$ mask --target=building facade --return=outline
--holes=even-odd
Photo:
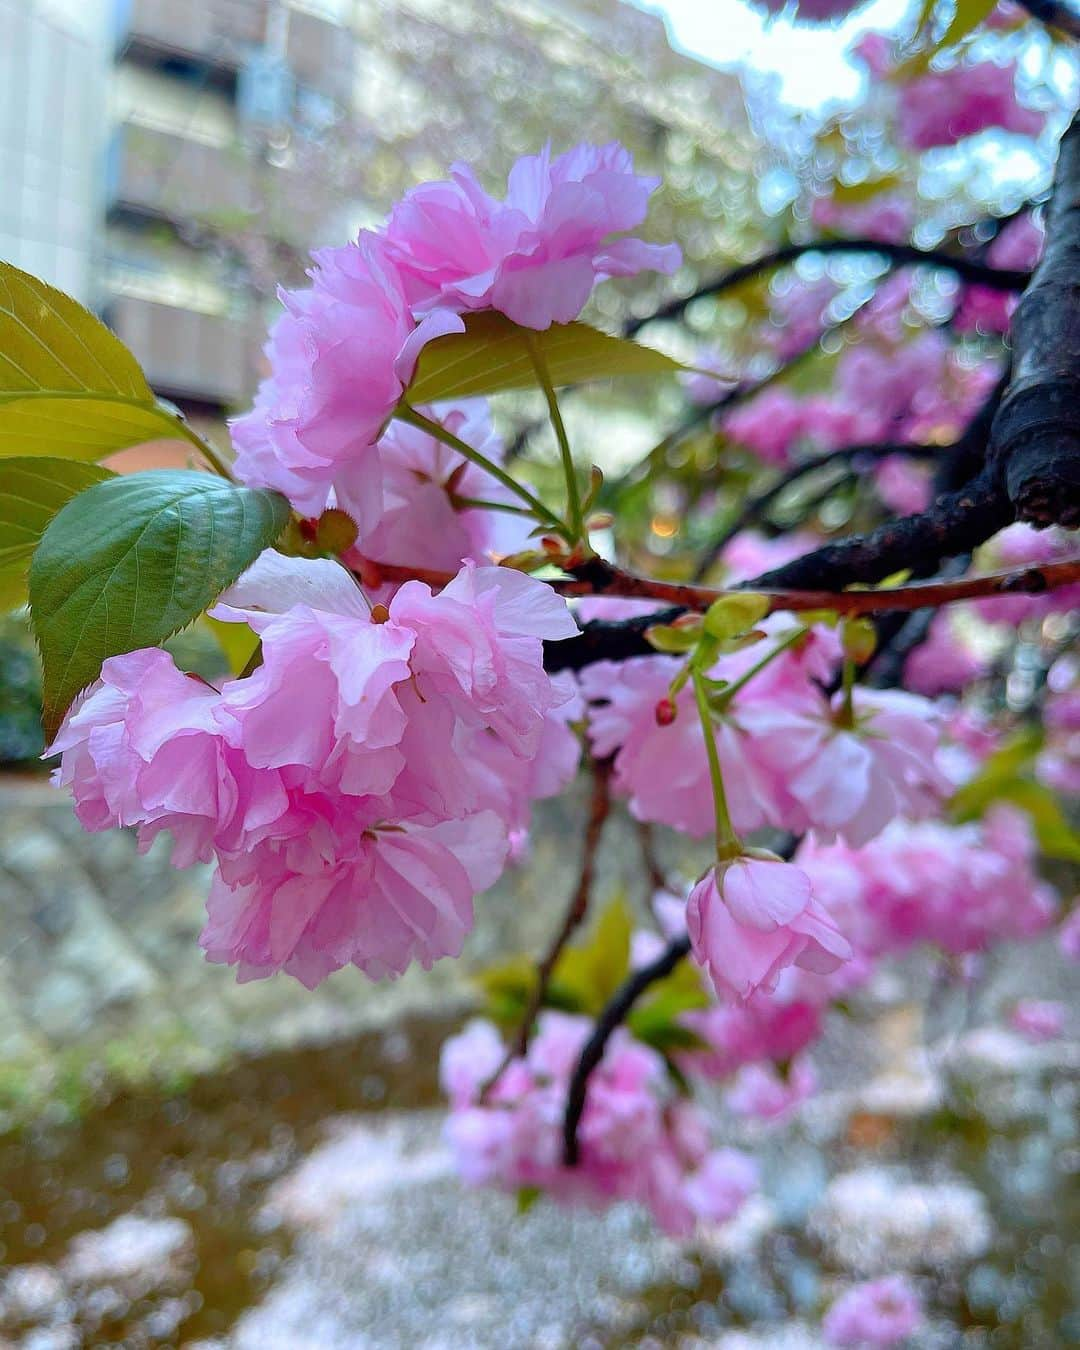
[[[247,401],[257,377],[263,333],[278,282],[302,282],[308,248],[373,223],[408,185],[465,158],[497,182],[513,158],[551,140],[557,147],[582,139],[623,140],[665,183],[649,222],[657,237],[680,239],[692,275],[737,254],[755,215],[750,138],[739,86],[733,78],[671,51],[660,19],[615,0],[73,0],[0,0],[0,166],[18,189],[0,196],[0,255],[44,276],[95,306],[138,356],[155,388],[197,418],[216,419]],[[602,296],[600,317],[615,320],[655,299],[647,283],[630,294],[613,287]]]

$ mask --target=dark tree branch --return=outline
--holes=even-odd
[[[989,462],[1017,516],[1040,527],[1056,524],[1071,528],[1080,526],[1080,116],[1076,117],[1062,139],[1052,195],[1047,213],[1045,251],[1012,319],[1013,375],[991,429]]]
[[[821,239],[813,241],[789,244],[757,259],[741,264],[686,296],[674,299],[651,313],[624,325],[625,336],[633,336],[650,322],[678,317],[694,301],[722,294],[759,275],[790,263],[809,253],[826,254],[861,253],[883,257],[894,267],[909,265],[928,265],[950,270],[961,280],[997,290],[1016,292],[1023,290],[1029,280],[1029,274],[1019,270],[994,268],[965,256],[934,249],[921,249],[911,244],[887,243],[870,239]]]
[[[824,547],[769,572],[746,584],[752,588],[791,587],[798,590],[838,588],[855,584],[872,585],[914,564],[930,559],[935,562],[969,552],[1013,520],[1013,511],[990,472],[986,471],[960,490],[942,495],[923,513],[887,521],[867,535],[855,536]]]
[[[1080,39],[1080,15],[1062,0],[1020,0],[1020,4],[1027,10],[1030,15],[1043,23],[1060,31],[1075,39]]]
[[[861,583],[867,586],[911,565],[904,561],[910,551],[917,563],[925,546],[927,557],[951,557],[967,551],[1001,526],[992,524],[994,510],[1000,510],[1000,494],[981,496],[967,490],[941,498],[932,512],[887,523],[871,535],[853,538],[820,550],[743,586],[767,597],[770,611],[812,612],[827,610],[852,616],[911,611],[993,595],[1043,592],[1080,581],[1080,557],[956,580],[926,581],[882,590],[817,588],[797,570],[804,563],[807,576],[827,577],[838,585]],[[545,643],[545,668],[550,672],[579,669],[602,659],[618,661],[656,653],[644,635],[652,625],[668,623],[688,610],[702,612],[716,599],[739,593],[634,577],[595,559],[589,566],[593,580],[550,583],[564,595],[605,595],[673,601],[671,607],[625,621],[588,621],[577,637]],[[774,579],[790,571],[797,575],[779,588]]]
[[[583,1048],[569,1085],[564,1122],[564,1163],[569,1167],[577,1166],[579,1160],[578,1127],[584,1110],[589,1077],[602,1060],[609,1039],[618,1026],[622,1024],[636,1002],[651,985],[667,977],[688,954],[690,949],[689,937],[682,937],[671,942],[659,958],[631,974],[604,1009],[597,1021],[590,1038]]]

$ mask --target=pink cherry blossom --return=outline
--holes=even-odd
[[[595,755],[615,755],[614,788],[628,797],[631,812],[639,819],[667,824],[701,838],[713,831],[713,814],[703,734],[690,688],[684,687],[675,701],[676,717],[669,725],[659,725],[655,713],[681,663],[676,657],[639,657],[621,663],[597,662],[581,671],[581,688],[589,707],[588,733]],[[777,773],[759,763],[753,742],[741,731],[737,706],[731,716],[718,722],[714,733],[724,773],[730,784],[729,803],[736,829],[749,831],[780,818],[782,790]]]
[[[904,664],[904,685],[912,692],[930,697],[945,693],[954,693],[986,675],[989,669],[986,661],[975,653],[963,640],[957,630],[952,612],[942,610],[932,620],[927,638],[910,654]]]
[[[736,376],[732,374],[730,358],[726,358],[707,348],[698,351],[693,362],[696,369],[692,372],[679,377],[690,401],[698,404],[709,405],[715,403],[735,388],[738,381]]]
[[[210,961],[236,965],[240,981],[264,977],[282,969],[312,989],[333,971],[351,963],[372,979],[399,976],[414,960],[427,970],[439,958],[459,955],[473,918],[472,896],[494,883],[501,871],[507,848],[505,825],[493,812],[480,812],[465,819],[428,826],[412,824],[362,830],[348,856],[331,862],[295,842],[291,849],[260,852],[245,865],[234,863],[215,877],[207,903],[208,921],[199,941]]]
[[[1032,565],[1038,566],[1074,555],[1077,549],[1077,533],[1052,528],[1040,531],[1022,521],[1007,527],[991,538],[980,551],[980,563],[988,568],[1016,568]],[[1080,607],[1080,584],[1075,583],[1039,594],[1006,594],[981,598],[971,603],[981,616],[989,622],[1013,624]]]
[[[770,308],[769,325],[763,329],[762,338],[766,345],[783,360],[789,360],[814,343],[824,327],[829,306],[836,296],[838,287],[830,277],[824,276],[813,282],[807,282],[797,279],[785,290],[775,295]]]
[[[679,1059],[689,1072],[711,1079],[726,1078],[742,1067],[759,1061],[788,1061],[818,1038],[822,1029],[821,1007],[805,997],[784,998],[786,972],[782,972],[774,992],[757,992],[740,1002],[719,1002],[706,1009],[687,1012],[681,1019],[708,1047],[689,1051]]]
[[[904,1276],[895,1275],[854,1285],[832,1304],[824,1318],[822,1328],[827,1344],[836,1347],[873,1347],[886,1350],[899,1346],[918,1331],[923,1321],[921,1302],[916,1292]]]
[[[542,669],[542,642],[578,631],[564,603],[548,586],[516,572],[467,564],[438,597],[416,582],[402,588],[379,623],[345,569],[330,561],[290,559],[268,550],[221,599],[214,613],[223,620],[247,622],[261,637],[262,662],[252,674],[215,688],[181,674],[162,651],[134,652],[106,663],[101,680],[71,711],[57,738],[60,783],[70,785],[87,828],[135,825],[143,847],[162,829],[172,832],[176,865],[214,858],[218,865],[202,942],[210,959],[237,964],[242,979],[284,970],[311,985],[348,962],[376,978],[458,953],[472,920],[472,896],[494,882],[506,861],[508,828],[521,826],[531,796],[558,790],[577,766],[576,737],[551,716],[575,696],[568,676],[556,684]],[[502,759],[474,753],[479,736],[497,743]],[[505,791],[491,780],[504,770]]]
[[[793,449],[805,432],[805,414],[802,402],[782,387],[772,387],[726,415],[722,424],[723,433],[735,443],[751,451],[766,463],[783,466],[789,462]]]
[[[540,329],[577,318],[599,280],[616,276],[632,276],[643,270],[674,271],[681,261],[678,246],[649,244],[625,234],[645,221],[649,197],[659,181],[634,174],[630,153],[615,141],[603,147],[583,144],[553,159],[547,146],[538,155],[521,158],[511,169],[504,201],[488,195],[468,166],[454,165],[449,181],[423,184],[410,190],[392,211],[385,233],[391,255],[400,268],[411,304],[418,313],[448,308],[458,312],[494,308],[523,326]]]
[[[885,506],[898,515],[911,515],[923,511],[929,506],[932,496],[930,471],[928,466],[917,463],[905,455],[889,455],[880,462],[874,474],[875,487]]]
[[[1014,1005],[1009,1020],[1012,1028],[1031,1041],[1040,1042],[1059,1038],[1064,1032],[1068,1010],[1067,1005],[1058,1001],[1039,999],[1021,999]]]
[[[795,857],[799,867],[808,874],[825,904],[831,903],[838,875],[844,887],[843,928],[859,950],[871,956],[902,952],[919,943],[929,943],[956,955],[982,952],[1000,942],[1030,939],[1050,927],[1057,907],[1057,893],[1034,872],[1036,848],[1028,816],[1011,806],[994,806],[981,823],[953,827],[937,820],[914,823],[897,820],[860,848],[853,849],[842,843],[826,846],[811,837],[804,841]]]
[[[542,1012],[525,1058],[512,1060],[481,1102],[478,1094],[491,1075],[498,1039],[490,1025],[475,1022],[443,1046],[442,1080],[452,1102],[445,1133],[463,1181],[473,1185],[491,1185],[510,1191],[539,1186],[559,1202],[596,1205],[624,1198],[647,1206],[660,1226],[669,1233],[688,1236],[698,1222],[719,1223],[731,1217],[757,1185],[757,1170],[752,1160],[732,1149],[710,1151],[707,1125],[691,1102],[675,1098],[660,1056],[619,1028],[609,1041],[600,1064],[590,1077],[578,1135],[581,1162],[574,1169],[564,1166],[562,1132],[568,1082],[592,1027],[588,1018],[551,1011]]]
[[[788,1120],[817,1089],[817,1076],[810,1062],[801,1055],[782,1070],[773,1065],[759,1064],[746,1065],[737,1072],[734,1082],[724,1096],[726,1106],[736,1116],[774,1124]]]
[[[464,559],[481,562],[525,548],[531,523],[511,513],[468,506],[468,499],[513,506],[519,503],[503,485],[429,433],[394,420],[377,443],[381,480],[381,502],[375,527],[361,532],[346,561],[359,564],[362,560],[454,571]],[[502,447],[485,400],[473,399],[435,409],[421,410],[493,462],[502,461]],[[394,589],[382,588],[377,598],[387,600]]]
[[[741,721],[763,761],[785,775],[784,786],[804,814],[804,824],[824,834],[840,833],[852,844],[866,843],[897,815],[918,819],[933,813],[950,790],[950,784],[934,761],[939,739],[939,716],[933,705],[916,695],[900,691],[880,691],[856,687],[853,698],[854,724],[845,727],[840,716],[843,696],[836,694],[831,710],[823,699],[798,705],[757,702],[741,711]]]
[[[1080,964],[1080,906],[1076,906],[1059,928],[1057,941],[1060,950],[1067,960]]]
[[[725,581],[730,584],[751,580],[766,572],[782,566],[820,546],[821,538],[807,530],[795,530],[770,539],[758,531],[749,529],[741,531],[731,539],[724,549],[721,558],[724,568]]]
[[[420,350],[431,338],[463,329],[461,318],[445,310],[433,310],[418,326],[412,317],[401,280],[380,241],[363,233],[355,244],[315,252],[311,289],[280,294],[285,310],[273,326],[265,352],[271,371],[260,387],[252,410],[232,423],[236,476],[244,483],[281,490],[302,515],[317,516],[330,502],[349,512],[365,532],[376,527],[381,496],[380,458],[374,446],[413,372]]]
[[[953,320],[954,327],[960,332],[1004,333],[1008,331],[1010,320],[1018,299],[1007,292],[993,290],[983,286],[974,285],[963,288],[961,300]],[[1004,269],[1031,270],[1039,260],[1045,240],[1045,230],[1030,211],[1005,226],[987,250],[987,261],[990,265]]]
[[[866,238],[887,243],[905,242],[910,235],[915,222],[914,204],[907,198],[896,193],[884,192],[865,202],[839,203],[826,196],[815,197],[811,205],[811,221],[820,230],[856,238]]]
[[[745,1153],[731,1148],[721,1148],[708,1154],[698,1169],[687,1176],[681,1187],[686,1200],[696,1216],[707,1223],[723,1223],[733,1217],[760,1187],[760,1173],[756,1162]]]
[[[909,149],[920,150],[951,145],[962,139],[992,127],[1026,136],[1037,136],[1043,128],[1046,115],[1019,104],[1015,93],[1016,61],[999,66],[990,60],[971,64],[959,65],[942,72],[931,71],[905,83],[900,90],[898,118],[898,136]]]
[[[893,41],[887,33],[870,31],[861,35],[851,48],[851,54],[861,61],[872,75],[880,77],[886,75],[893,66]]]
[[[794,0],[794,12],[797,19],[809,22],[827,22],[846,15],[859,4],[862,0]],[[780,14],[786,7],[788,0],[758,0],[760,7],[770,14]]]
[[[687,924],[695,960],[705,969],[718,992],[727,990],[744,999],[758,989],[774,989],[781,969],[794,963],[815,971],[829,972],[850,956],[852,949],[815,898],[810,878],[798,868],[777,858],[742,856],[711,868],[691,891],[687,906]]]

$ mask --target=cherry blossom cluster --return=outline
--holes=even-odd
[[[1035,872],[1037,849],[1028,815],[1002,803],[993,807],[981,822],[955,826],[939,821],[895,821],[874,839],[855,849],[840,840],[828,845],[812,838],[805,840],[796,856],[797,865],[828,898],[832,913],[855,949],[869,959],[898,954],[924,943],[954,955],[977,954],[1000,942],[1030,939],[1051,926],[1059,904],[1056,891]]]
[[[71,788],[78,817],[87,830],[134,825],[144,848],[163,830],[174,836],[173,864],[216,861],[202,944],[211,960],[236,964],[242,980],[284,969],[310,987],[350,962],[375,979],[458,953],[472,922],[472,896],[496,881],[515,833],[526,825],[530,800],[560,790],[577,770],[578,743],[566,720],[574,712],[573,691],[543,672],[542,640],[566,637],[577,631],[564,603],[540,582],[507,569],[466,565],[438,595],[419,582],[406,583],[386,606],[371,608],[345,569],[328,560],[289,559],[269,551],[220,599],[216,617],[246,623],[261,636],[262,662],[253,673],[215,687],[181,673],[161,649],[138,651],[106,661],[99,682],[71,709],[51,749],[62,756],[56,779]]]
[[[281,490],[304,517],[316,517],[330,505],[348,512],[358,527],[362,552],[373,535],[378,557],[397,542],[394,520],[415,494],[405,477],[419,455],[425,480],[441,484],[430,465],[431,452],[397,428],[384,435],[428,341],[465,330],[463,314],[492,308],[525,327],[539,330],[577,318],[599,280],[653,269],[671,273],[681,262],[676,245],[652,245],[626,234],[643,223],[657,180],[634,174],[629,152],[613,142],[603,147],[584,144],[554,158],[548,148],[513,165],[503,201],[488,195],[467,166],[455,166],[449,181],[422,184],[405,194],[379,231],[362,231],[353,243],[314,252],[309,289],[280,292],[284,308],[271,332],[265,352],[271,371],[260,387],[252,410],[234,422],[235,472],[243,483]],[[445,509],[429,494],[420,509],[445,516]]]
[[[699,1223],[718,1224],[731,1218],[758,1186],[758,1169],[752,1158],[736,1149],[711,1147],[707,1124],[694,1104],[676,1094],[662,1056],[621,1029],[612,1036],[598,1070],[591,1076],[579,1131],[580,1161],[573,1169],[563,1163],[563,1122],[569,1079],[593,1026],[588,1018],[548,1010],[542,1014],[524,1059],[515,1059],[499,1072],[506,1051],[494,1025],[478,1019],[443,1046],[440,1080],[452,1106],[446,1133],[463,1179],[471,1185],[492,1185],[513,1193],[540,1189],[562,1202],[599,1206],[619,1199],[646,1205],[664,1232],[687,1236]]]
[[[732,694],[714,724],[715,740],[728,789],[728,803],[735,828],[742,833],[768,826],[800,834],[812,829],[859,844],[876,834],[897,814],[915,819],[935,813],[951,788],[936,760],[941,716],[930,701],[902,691],[854,690],[852,724],[844,722],[841,694],[830,700],[823,691],[839,669],[841,653],[836,631],[820,625],[804,631],[793,615],[775,614],[760,624],[764,642],[719,659],[709,674],[734,687],[770,649],[791,638],[790,645]],[[703,730],[693,711],[693,693],[684,686],[673,701],[675,716],[663,726],[655,715],[682,663],[676,657],[658,654],[617,663],[597,662],[581,672],[581,688],[588,705],[588,736],[597,756],[615,755],[615,785],[639,820],[665,824],[699,839],[712,831],[713,817]]]

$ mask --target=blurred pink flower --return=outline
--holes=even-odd
[[[990,61],[954,66],[942,72],[931,71],[907,82],[901,87],[897,125],[900,140],[910,149],[921,150],[954,144],[960,140],[992,127],[1026,136],[1038,136],[1045,122],[1045,114],[1023,106],[1017,101],[1015,89],[1016,61],[1001,65]]]
[[[1040,1042],[1059,1038],[1064,1032],[1068,1010],[1063,1002],[1039,999],[1021,999],[1014,1005],[1009,1020],[1012,1028],[1031,1041]]]
[[[854,1285],[835,1301],[826,1314],[821,1328],[829,1346],[885,1350],[899,1346],[919,1329],[923,1321],[921,1301],[913,1288],[904,1276],[895,1275]]]

